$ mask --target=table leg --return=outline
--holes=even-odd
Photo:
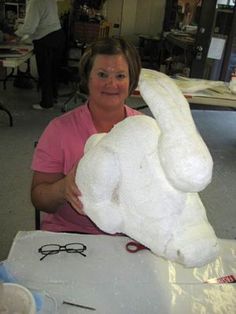
[[[9,117],[10,128],[11,127],[13,126],[13,119],[11,114],[9,110],[7,109],[0,103],[0,110],[1,110],[7,113]]]
[[[20,77],[24,77],[30,79],[31,79],[36,83],[38,83],[38,80],[31,75],[31,72],[30,59],[28,59],[26,60],[27,66],[26,70],[25,72],[21,72],[19,68],[20,67],[14,68],[12,68],[10,73],[2,80],[3,82],[3,89],[6,90],[6,85],[7,81],[11,78],[16,78],[20,76],[20,72],[22,76]],[[15,72],[16,69],[16,74]]]
[[[14,77],[14,70],[16,69],[12,68],[10,73],[7,75],[3,81],[3,89],[6,90],[6,84],[7,80],[11,77]]]

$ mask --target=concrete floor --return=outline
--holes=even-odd
[[[30,167],[34,146],[34,141],[38,139],[43,130],[50,120],[54,117],[61,114],[60,106],[65,99],[61,98],[59,102],[52,111],[35,111],[31,109],[31,105],[38,102],[39,96],[35,88],[29,90],[14,88],[11,82],[9,82],[5,91],[0,85],[0,101],[12,112],[14,121],[14,126],[9,128],[8,121],[8,117],[4,112],[0,111],[0,218],[0,261],[6,258],[10,247],[14,237],[19,230],[34,230],[34,210],[30,200],[30,196],[31,172]],[[192,110],[193,117],[199,130],[207,144],[212,154],[214,162],[214,171],[212,183],[201,193],[201,197],[206,208],[209,220],[213,226],[218,237],[223,238],[236,238],[236,201],[235,197],[236,193],[236,112],[228,110],[207,110],[203,106],[201,110]],[[131,100],[132,105],[136,104],[137,100]]]

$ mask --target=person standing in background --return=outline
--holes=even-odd
[[[41,92],[41,100],[39,104],[34,104],[33,109],[39,110],[52,108],[57,98],[58,81],[57,80],[59,67],[61,65],[65,49],[65,35],[60,23],[58,13],[57,0],[29,0],[26,10],[26,15],[24,20],[24,24],[14,33],[23,40],[30,38],[33,42],[34,48]]]

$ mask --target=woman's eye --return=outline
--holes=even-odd
[[[127,77],[126,74],[121,73],[116,76],[118,78],[116,79],[122,80],[126,78]]]
[[[99,78],[107,78],[108,76],[108,74],[104,72],[98,72],[97,74]]]

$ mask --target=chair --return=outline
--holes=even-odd
[[[62,28],[64,30],[66,37],[66,41],[65,48],[62,65],[60,69],[59,76],[59,82],[63,83],[67,85],[70,83],[72,84],[72,91],[66,94],[60,94],[59,97],[67,97],[66,101],[62,104],[61,108],[61,112],[67,112],[69,105],[73,100],[74,105],[76,105],[79,98],[84,102],[87,98],[86,96],[80,93],[79,88],[79,62],[80,58],[84,51],[85,47],[85,42],[80,38],[79,40],[75,38],[74,33],[73,27],[74,21],[74,11],[73,9],[60,17]]]
[[[60,77],[63,78],[63,83],[69,84],[70,82],[72,85],[72,91],[67,94],[60,95],[60,97],[68,97],[61,107],[61,111],[64,112],[68,111],[68,109],[69,105],[73,102],[74,106],[76,106],[79,98],[82,102],[83,102],[87,100],[87,96],[80,91],[79,86],[80,77],[79,74],[79,62],[80,58],[84,51],[87,44],[76,41],[72,45],[68,50],[68,54],[66,64],[65,66],[61,67],[61,72]]]
[[[35,208],[35,230],[40,230],[41,228],[41,214],[39,209]]]
[[[75,107],[78,103],[78,99],[81,99],[82,102],[85,102],[87,100],[87,96],[83,94],[78,90],[80,89],[75,89],[70,96],[63,104],[61,110],[63,112],[67,112],[68,110],[69,105],[72,101]]]
[[[35,207],[34,210],[35,208],[35,230],[40,230],[41,218],[41,214],[39,209]],[[35,141],[34,143],[34,147],[35,149],[38,143],[38,141]]]

